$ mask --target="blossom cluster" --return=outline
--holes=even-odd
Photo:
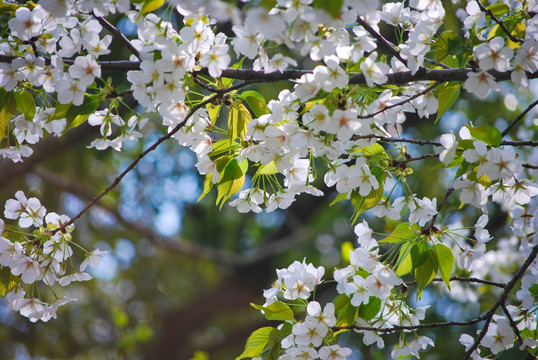
[[[53,232],[71,219],[67,216],[47,211],[36,197],[27,198],[21,190],[15,194],[15,199],[6,200],[4,215],[6,219],[18,220],[18,227],[24,229],[33,227],[37,229],[30,234],[24,234],[11,227],[6,228],[4,221],[0,219],[0,267],[9,269],[10,275],[7,284],[3,284],[3,293],[8,303],[8,309],[17,311],[22,315],[28,317],[30,321],[35,322],[39,320],[46,321],[57,316],[56,312],[58,307],[76,299],[65,297],[58,297],[50,303],[39,297],[33,297],[40,292],[36,287],[40,283],[47,287],[51,287],[57,283],[61,286],[66,286],[73,282],[90,280],[91,276],[85,271],[88,266],[96,266],[104,253],[98,250],[86,254],[86,259],[79,265],[79,270],[72,273],[66,274],[73,252],[71,245],[71,234],[74,230],[74,226],[70,225],[61,231]]]
[[[139,139],[151,114],[159,114],[158,124],[171,138],[196,153],[198,172],[206,177],[202,198],[216,185],[218,205],[227,202],[241,213],[288,209],[299,194],[322,196],[321,182],[338,193],[333,203],[349,199],[354,209],[353,223],[364,211],[400,222],[389,236],[376,240],[366,220],[354,227],[359,246],[349,254],[349,266],[333,271],[339,299],[324,306],[311,299],[326,270],[300,261],[277,271],[277,282],[264,293],[263,313],[270,314],[272,307],[287,308],[283,300],[297,303],[307,310],[304,320],[287,319],[279,330],[281,358],[344,359],[352,351],[335,343],[335,329],[342,325],[363,334],[363,343],[385,346],[378,330],[418,325],[425,315],[426,308],[412,309],[405,301],[403,276],[415,273],[420,293],[439,272],[448,289],[456,258],[461,270],[484,276],[496,274],[491,255],[501,251],[512,264],[520,265],[538,244],[537,186],[522,152],[503,142],[504,134],[494,127],[467,125],[426,144],[435,146],[440,168],[457,168],[445,200],[416,194],[407,180],[414,170],[407,164],[427,157],[412,158],[405,143],[423,144],[401,136],[408,117],[439,118],[452,106],[462,87],[480,99],[502,90],[497,81],[510,78],[514,85],[529,88],[530,77],[538,71],[538,5],[535,1],[501,6],[486,17],[482,3],[472,0],[458,10],[466,38],[443,28],[444,8],[440,0],[412,0],[405,4],[350,0],[329,2],[279,0],[264,6],[246,6],[244,12],[227,1],[170,0],[182,18],[182,28],[144,9],[144,4],[121,0],[45,0],[36,5],[9,8],[8,34],[0,40],[0,96],[2,109],[0,155],[18,162],[31,155],[33,146],[48,134],[59,136],[84,122],[99,129],[100,135],[89,147],[120,151],[125,141]],[[5,218],[18,221],[19,228],[36,228],[30,235],[1,225],[0,265],[9,268],[14,281],[6,286],[9,307],[34,320],[56,317],[56,307],[70,300],[61,298],[50,304],[27,296],[25,286],[41,282],[46,286],[90,279],[85,266],[95,264],[100,252],[91,252],[76,272],[66,276],[66,262],[73,254],[68,217],[47,212],[38,200],[19,192],[5,204]],[[522,280],[509,314],[520,329],[533,330],[538,269],[534,261]],[[269,101],[254,90],[238,92],[230,77],[236,73],[272,82],[289,73],[294,85]],[[112,78],[104,79],[104,56],[112,53],[113,36],[117,36],[132,52],[125,69],[128,89],[116,89]],[[495,315],[479,345],[495,355],[513,346],[515,331],[509,319]],[[442,217],[441,206],[454,189],[463,205],[472,205],[482,214],[470,229]],[[496,203],[509,215],[513,238],[493,240],[487,229],[489,204]],[[412,340],[403,335],[392,357],[415,355],[433,344],[433,339],[415,334]],[[136,26],[136,39],[128,40],[104,19],[110,14],[120,14]],[[123,114],[122,96],[131,94],[139,106]],[[446,75],[434,81],[423,75],[437,70],[460,76],[454,81]],[[391,44],[379,33],[383,26],[394,30],[398,43]],[[234,38],[218,30],[217,23],[231,21]],[[469,351],[475,340],[467,334],[459,340]],[[515,22],[508,34],[497,22]],[[478,263],[488,264],[489,273],[480,273]],[[523,348],[537,346],[525,336]],[[243,187],[248,174],[252,174],[250,186]],[[346,318],[344,309],[358,310]],[[310,69],[287,71],[300,65]],[[198,87],[209,94],[197,94]]]

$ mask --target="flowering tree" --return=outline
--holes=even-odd
[[[276,271],[276,281],[264,292],[265,304],[252,306],[277,324],[253,331],[238,359],[344,359],[352,355],[352,349],[343,345],[343,334],[358,332],[364,344],[384,348],[387,334],[399,333],[399,340],[392,348],[391,357],[414,356],[436,344],[421,331],[454,326],[462,329],[459,339],[466,352],[464,358],[487,359],[515,346],[530,359],[537,353],[536,316],[538,289],[538,239],[536,121],[532,119],[538,63],[538,5],[533,1],[484,4],[479,1],[452,4],[459,21],[456,27],[445,22],[445,8],[440,0],[387,3],[357,0],[168,1],[139,1],[44,0],[36,4],[0,3],[3,18],[8,19],[0,44],[0,154],[16,163],[32,160],[35,145],[51,137],[70,136],[69,130],[87,123],[101,133],[88,147],[121,152],[125,142],[141,141],[148,126],[163,127],[168,131],[146,148],[101,192],[72,218],[45,210],[39,199],[18,191],[5,203],[4,220],[0,220],[0,265],[9,271],[0,288],[10,308],[34,322],[56,318],[58,308],[73,299],[58,295],[59,288],[92,278],[85,269],[96,266],[103,251],[85,248],[71,240],[78,220],[121,182],[143,158],[170,139],[196,153],[198,173],[205,176],[200,199],[215,191],[218,208],[228,204],[242,213],[282,211],[300,196],[322,196],[335,190],[331,205],[348,202],[357,243],[343,245],[342,266],[332,270],[301,260]],[[474,299],[488,309],[470,320],[424,323],[427,307],[413,307],[407,293],[412,286],[418,300],[426,288],[438,287],[457,300]],[[462,96],[468,99],[501,99],[516,115],[506,123],[469,119],[452,124],[450,132],[442,133],[441,125]],[[438,159],[430,170],[444,175],[445,193],[438,199],[414,181],[414,164]],[[406,123],[409,118],[429,123],[433,139],[416,139]],[[130,58],[106,60],[113,39],[131,52]],[[108,18],[121,16],[137,26],[131,39]],[[505,232],[491,235],[487,228],[491,211],[506,223]],[[253,87],[267,82],[279,87],[278,97],[268,99]],[[315,296],[317,287],[335,286],[335,298],[322,301]],[[385,230],[377,231],[364,219],[385,219]],[[479,324],[478,333],[467,333],[464,327]],[[73,262],[74,251],[83,255],[80,265]],[[460,207],[446,206],[453,198],[459,199]],[[178,18],[183,26],[175,26],[171,17]],[[455,214],[465,210],[465,220]]]

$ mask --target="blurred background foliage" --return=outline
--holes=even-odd
[[[122,182],[118,189],[107,196],[75,225],[74,241],[89,250],[97,248],[109,251],[98,267],[92,270],[93,281],[67,287],[65,295],[80,299],[60,309],[58,319],[34,324],[15,313],[7,311],[5,302],[0,302],[0,359],[233,359],[240,353],[249,334],[268,322],[248,303],[263,303],[262,293],[276,278],[275,269],[285,267],[295,260],[305,260],[327,268],[325,279],[331,278],[333,267],[342,265],[341,248],[346,241],[356,245],[351,225],[352,207],[347,201],[328,207],[335,194],[320,182],[316,184],[326,192],[325,198],[301,197],[288,210],[256,214],[241,214],[226,204],[220,211],[215,205],[215,191],[197,203],[203,182],[196,171],[194,154],[169,140],[146,157]],[[121,153],[110,150],[100,152],[86,147],[99,133],[85,124],[70,131],[61,139],[51,138],[34,147],[34,156],[21,165],[0,159],[0,204],[5,203],[18,189],[39,198],[48,210],[73,216],[94,196],[107,186],[139,153],[165,132],[155,117],[145,129],[145,137],[137,143],[128,143]],[[536,82],[526,96],[514,97],[511,86],[503,83],[501,95],[491,95],[484,101],[479,101],[462,91],[462,98],[434,125],[435,115],[430,119],[419,119],[410,115],[403,127],[403,137],[419,139],[437,139],[441,133],[458,130],[461,124],[492,125],[502,129],[525,107],[537,91]],[[483,311],[473,302],[462,303],[451,300],[442,289],[444,284],[427,287],[420,303],[416,303],[413,287],[409,288],[409,300],[416,305],[431,305],[427,322],[468,319]],[[407,178],[416,195],[442,198],[447,184],[455,174],[449,169],[431,169],[439,160],[429,159],[409,164],[415,173]],[[428,353],[427,359],[455,359],[464,352],[456,340],[462,332],[473,334],[473,328],[444,328],[422,333],[436,340],[436,348]],[[342,343],[355,349],[354,359],[386,359],[392,349],[380,350],[362,345],[358,334],[351,333],[340,336]],[[498,236],[506,235],[505,215],[492,206],[490,210],[490,232]],[[479,215],[474,209],[465,208],[455,213],[458,218],[444,220],[471,226]],[[252,86],[270,100],[291,83],[278,83]],[[375,231],[387,233],[398,223],[377,219],[367,212],[360,219],[366,218]],[[115,38],[108,59],[128,59],[129,52]],[[126,18],[116,16],[109,19],[130,37],[136,29]],[[129,88],[123,72],[108,72],[102,76],[112,76],[116,89]],[[336,293],[332,283],[321,285],[317,297],[329,300]],[[408,145],[408,152],[414,157],[434,152],[433,148]],[[452,195],[443,210],[453,212],[460,206],[456,195]],[[458,23],[453,11],[447,11],[448,24],[456,30]],[[312,63],[295,55],[300,67],[311,68]],[[391,29],[382,27],[382,32],[388,39],[395,39]],[[228,23],[218,28],[233,37]],[[398,342],[396,334],[386,339],[386,344]],[[172,22],[181,23],[181,19],[173,13]],[[486,295],[490,288],[483,287],[478,290]],[[502,358],[515,359],[508,351]],[[519,138],[515,130],[511,138]]]

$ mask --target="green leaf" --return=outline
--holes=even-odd
[[[0,88],[0,102],[1,106],[0,113],[0,140],[7,136],[6,131],[7,125],[12,119],[13,115],[16,111],[17,107],[13,92],[5,92],[4,89]]]
[[[210,360],[209,354],[207,352],[201,351],[195,351],[193,357],[189,360]]]
[[[354,307],[350,302],[350,298],[344,294],[340,294],[335,300],[335,314],[337,314],[337,319],[336,326],[346,326],[353,325],[357,316],[358,308]]]
[[[450,278],[452,271],[454,267],[455,260],[454,256],[452,252],[449,248],[442,244],[436,244],[434,248],[435,253],[439,267],[439,271],[441,276],[450,291]]]
[[[270,10],[277,4],[277,0],[261,0],[260,5],[262,7],[266,9]]]
[[[268,175],[277,174],[278,172],[276,165],[274,161],[272,161],[267,164],[263,165],[263,164],[259,167],[256,173],[256,175]]]
[[[352,195],[352,202],[355,208],[355,211],[352,223],[354,224],[358,220],[358,216],[364,212],[377,205],[382,198],[384,190],[382,180],[380,182],[378,178],[379,185],[377,189],[373,190],[365,197],[358,195],[358,192],[354,191]]]
[[[145,2],[141,9],[140,14],[145,14],[153,11],[159,8],[164,4],[165,0],[147,0],[149,1],[145,1]]]
[[[203,187],[203,191],[199,198],[197,199],[197,203],[198,202],[204,198],[211,190],[213,187],[212,177],[213,177],[211,173],[205,175],[204,185]]]
[[[370,296],[367,304],[361,304],[359,308],[358,315],[361,318],[367,321],[368,321],[375,317],[379,312],[381,308],[381,301],[378,297]]]
[[[420,298],[423,290],[435,277],[437,273],[438,269],[438,265],[437,260],[435,253],[433,249],[429,250],[429,255],[426,261],[415,269],[415,277],[417,281],[417,298]]]
[[[463,42],[460,36],[451,30],[447,30],[441,34],[437,39],[433,45],[437,49],[436,56],[436,62],[438,63],[442,62],[443,59],[449,55],[458,55],[458,51],[461,55],[461,50],[458,49],[463,46]]]
[[[270,112],[267,106],[264,98],[259,92],[252,90],[248,90],[240,94],[240,97],[247,102],[248,105],[256,117],[259,117]]]
[[[294,320],[294,314],[291,308],[286,304],[280,301],[277,301],[265,307],[251,303],[250,305],[256,309],[264,311],[265,317],[269,320],[274,320],[283,321]]]
[[[444,83],[438,90],[436,95],[439,104],[436,118],[435,122],[436,124],[445,112],[452,108],[452,107],[459,97],[461,86],[461,84],[453,85],[448,85],[448,83]]]
[[[335,198],[329,205],[329,206],[333,206],[335,204],[339,202],[347,199],[347,193],[338,193]]]
[[[399,277],[409,273],[413,270],[412,258],[410,254],[413,244],[409,242],[403,244],[400,249],[397,261],[395,265],[396,273]]]
[[[292,333],[292,326],[289,322],[285,322],[277,333],[272,333],[269,337],[268,342],[264,349],[260,355],[261,355],[262,360],[276,360],[278,359],[282,349],[281,344],[282,340]]]
[[[501,132],[496,128],[491,126],[471,127],[473,126],[463,125],[468,128],[471,135],[475,139],[481,141],[489,145],[495,146],[499,146],[502,141],[502,137]]]
[[[428,242],[423,240],[419,240],[418,242],[414,244],[411,250],[410,255],[412,259],[413,266],[413,270],[417,268],[417,267],[421,265],[428,259],[430,251],[430,246]]]
[[[487,9],[491,11],[492,12],[494,16],[498,18],[508,13],[510,9],[507,5],[501,2],[494,4],[487,7]],[[489,15],[485,15],[488,17],[489,17]]]
[[[232,85],[234,80],[235,79],[222,77],[221,80],[221,81],[223,88],[226,88]],[[239,61],[229,67],[232,69],[241,69],[242,67],[243,62],[245,58],[243,56]]]
[[[240,162],[237,161],[237,159],[233,158],[228,163],[222,172],[219,181],[217,188],[218,192],[216,203],[221,208],[228,198],[230,197],[241,189],[244,183],[246,170],[248,169],[248,162],[246,159]]]
[[[420,227],[416,224],[412,224],[408,222],[402,223],[397,225],[396,227],[388,237],[379,241],[381,243],[397,243],[406,242],[416,238],[417,236],[416,231],[420,231]]]
[[[315,8],[319,8],[324,10],[328,13],[334,18],[335,18],[340,14],[344,0],[313,0],[313,4]]]
[[[243,139],[248,129],[248,123],[253,119],[249,112],[247,108],[242,104],[237,104],[230,109],[228,119],[228,134],[229,139],[233,140],[237,138]]]
[[[350,264],[350,252],[354,250],[353,244],[351,242],[347,241],[343,243],[341,247],[341,255],[342,259],[345,264]]]
[[[224,153],[232,153],[235,149],[239,147],[238,143],[234,141],[230,141],[229,139],[224,139],[212,143],[212,150],[209,154],[210,158],[214,159],[216,157]]]
[[[538,284],[533,284],[530,288],[529,286],[529,291],[534,297],[538,297]]]
[[[274,335],[278,333],[278,329],[271,327],[264,327],[255,331],[251,334],[247,340],[244,351],[234,360],[239,360],[247,358],[259,357],[269,341],[270,336]]]
[[[23,114],[27,120],[31,121],[35,115],[36,109],[36,104],[34,99],[30,92],[26,90],[22,90],[21,92],[16,92],[14,95],[15,100],[17,105],[17,109]]]
[[[213,125],[215,124],[218,118],[219,113],[222,106],[222,104],[214,105],[216,104],[209,103],[205,106],[208,110],[209,117]]]

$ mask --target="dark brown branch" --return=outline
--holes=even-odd
[[[494,314],[499,307],[503,304],[511,291],[515,285],[523,275],[530,265],[532,264],[538,253],[538,245],[535,245],[524,263],[517,272],[511,280],[507,284],[504,291],[501,295],[497,301],[492,307],[486,314],[485,323],[483,328],[478,337],[475,341],[471,347],[464,356],[463,360],[466,360],[470,358],[472,354],[477,348],[484,337],[488,329],[490,323]]]
[[[432,218],[431,223],[428,228],[429,233],[431,233],[432,232],[434,228],[435,222],[444,204],[448,199],[449,196],[453,193],[455,189],[452,187],[450,187],[445,194],[443,198],[439,203],[437,207],[437,212]]]
[[[429,69],[421,68],[414,74],[408,71],[387,74],[387,79],[386,85],[401,85],[416,81],[436,81],[440,82],[459,81],[465,81],[469,72],[475,71],[471,68],[455,69]],[[313,72],[309,70],[286,70],[282,72],[277,71],[269,73],[262,71],[235,69],[226,69],[222,71],[222,77],[230,78],[240,80],[255,80],[261,82],[273,82],[299,79],[302,75]],[[140,61],[99,61],[102,70],[126,71],[135,70],[140,70]],[[500,72],[492,70],[488,73],[493,76],[496,81],[510,80],[511,72]],[[349,84],[366,84],[365,76],[361,74],[351,73]],[[0,55],[0,62],[9,62],[18,57],[9,55]],[[538,78],[538,72],[534,73],[527,73],[527,77],[530,79]],[[196,73],[203,74],[208,74],[207,69],[202,69]],[[65,59],[64,63],[69,65],[73,64],[73,60]],[[50,59],[45,57],[45,62],[50,64]]]
[[[530,104],[518,117],[513,120],[510,124],[502,133],[502,137],[506,136],[511,129],[512,129],[514,125],[525,117],[525,115],[537,105],[538,105],[538,100],[536,100],[536,101]]]
[[[109,31],[123,43],[124,43],[131,52],[139,59],[141,59],[140,57],[140,53],[120,30],[119,30],[107,20],[104,18],[97,16],[92,12],[92,16],[95,17],[98,22],[105,28]]]
[[[538,146],[538,141],[502,141],[500,145],[519,146],[529,146],[534,147]]]
[[[133,231],[138,235],[146,238],[156,245],[179,254],[193,256],[197,258],[206,259],[213,261],[218,264],[230,265],[238,263],[241,257],[230,252],[205,247],[186,241],[180,238],[169,238],[161,236],[150,228],[145,226],[139,222],[131,221],[125,218],[115,206],[107,206],[104,202],[97,205],[115,217],[116,219],[125,229]],[[76,181],[72,180],[40,167],[36,167],[31,171],[36,175],[59,190],[70,193],[86,201],[90,201],[96,197],[94,192]]]
[[[399,161],[395,161],[393,162],[397,165],[403,164],[406,164],[410,162],[422,160],[429,158],[436,158],[440,155],[436,154],[426,154],[418,157],[414,157],[408,158],[404,160]]]
[[[478,5],[480,9],[488,15],[494,21],[495,21],[512,42],[522,43],[525,41],[522,39],[520,39],[512,35],[511,33],[506,27],[502,21],[495,16],[491,10],[486,8],[481,2],[481,0],[477,0]]]
[[[358,118],[360,119],[364,119],[371,118],[388,110],[405,104],[429,92],[439,85],[441,83],[437,82],[435,83],[424,90],[404,100],[394,104],[385,107],[373,113],[365,115],[359,115]]]
[[[144,151],[139,154],[138,156],[109,186],[87,204],[87,206],[71,219],[60,227],[51,231],[52,235],[60,231],[64,231],[68,226],[73,224],[77,220],[100,200],[104,196],[117,186],[124,177],[150,152],[154,150],[162,143],[170,138],[182,128],[194,113],[203,107],[207,104],[212,102],[226,93],[230,92],[250,84],[256,81],[249,81],[238,84],[228,88],[218,90],[218,93],[203,101],[192,108],[181,122],[169,132],[160,138]]]
[[[505,288],[506,284],[491,281],[477,278],[473,278],[457,277],[455,276],[450,278],[450,281],[454,281],[465,282],[482,284],[489,285],[501,288]],[[434,278],[432,281],[440,282],[445,281],[441,278]],[[405,285],[413,285],[417,283],[417,281],[413,281],[409,282],[406,282]]]
[[[382,141],[395,143],[400,142],[410,143],[418,145],[427,145],[442,146],[440,142],[433,141],[429,140],[420,140],[401,138],[391,138],[379,135],[376,135],[372,134],[370,135],[357,135],[352,137],[353,140],[364,139],[374,139],[372,138],[378,139]]]
[[[388,328],[384,328],[361,326],[354,325],[344,326],[336,326],[332,327],[332,331],[335,332],[341,330],[355,330],[372,331],[380,333],[389,333],[402,330],[415,330],[429,328],[437,328],[455,326],[466,326],[473,325],[482,321],[486,319],[487,314],[478,317],[470,320],[464,321],[458,321],[444,322],[421,324],[417,325],[401,326],[395,326]]]
[[[376,31],[364,20],[360,17],[358,17],[357,22],[369,33],[390,53],[404,64],[407,64],[407,60],[403,59],[400,53],[394,45],[384,38],[381,34]]]
[[[528,164],[524,163],[526,164],[522,164],[522,167],[530,169],[538,169],[538,166],[536,165]]]

